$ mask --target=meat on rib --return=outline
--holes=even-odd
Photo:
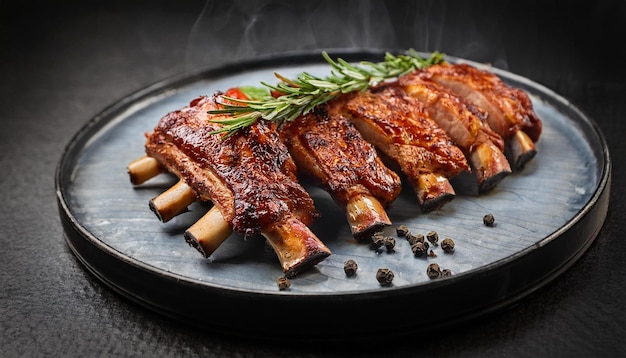
[[[413,186],[420,207],[425,211],[437,209],[454,198],[455,192],[448,179],[455,177],[461,172],[470,170],[463,152],[453,144],[451,139],[442,128],[435,123],[422,104],[406,94],[402,88],[391,84],[380,88],[372,88],[364,92],[356,92],[345,96],[342,111],[355,125],[366,139],[372,143],[398,166]]]
[[[400,77],[397,82],[408,94],[422,103],[435,121],[465,153],[476,179],[479,192],[484,193],[494,188],[501,180],[512,172],[510,165],[504,153],[504,142],[501,136],[489,127],[486,121],[487,113],[451,90],[430,79],[423,71],[418,70]]]
[[[485,110],[488,114],[487,121],[491,128],[504,138],[506,146],[506,152],[515,169],[520,170],[536,155],[536,149],[534,143],[538,141],[542,130],[542,122],[534,111],[532,102],[527,93],[518,88],[507,85],[502,79],[492,72],[464,63],[456,64],[443,63],[423,69],[424,74],[433,80],[449,88],[477,106]]]
[[[343,102],[340,98],[321,105],[310,112],[284,124],[279,130],[282,140],[287,146],[297,165],[299,171],[314,179],[316,183],[327,191],[338,205],[344,209],[354,238],[362,240],[392,224],[385,210],[401,191],[401,184],[399,176],[383,164],[373,145],[365,141],[361,135],[353,125],[341,112]]]
[[[226,138],[213,134],[222,126],[212,120],[219,120],[221,115],[209,114],[208,111],[220,108],[220,93],[211,97],[203,96],[195,99],[186,107],[169,113],[162,118],[151,133],[147,133],[146,150],[147,155],[156,159],[168,171],[175,174],[194,190],[200,200],[211,201],[234,230],[247,238],[263,233],[273,247],[287,276],[294,276],[330,255],[330,250],[307,228],[319,214],[315,208],[311,197],[297,181],[295,164],[272,124],[262,120]]]

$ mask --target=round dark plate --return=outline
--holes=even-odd
[[[216,68],[165,81],[128,96],[103,111],[84,126],[69,143],[56,171],[56,186],[59,209],[69,247],[86,268],[113,289],[148,308],[202,328],[230,334],[260,338],[342,340],[349,329],[350,337],[366,337],[385,332],[416,332],[457,324],[509,306],[559,276],[587,250],[602,226],[608,209],[611,165],[605,140],[592,120],[559,95],[538,84],[505,71],[489,68],[510,84],[528,91],[545,128],[537,145],[538,155],[520,172],[512,174],[485,196],[461,189],[458,196],[438,212],[421,213],[411,190],[406,187],[388,212],[394,224],[386,233],[395,236],[395,225],[405,224],[415,233],[438,232],[440,239],[451,237],[457,245],[453,254],[444,253],[439,246],[432,247],[436,257],[414,257],[406,240],[398,237],[395,252],[375,252],[367,245],[353,241],[343,213],[325,192],[305,183],[323,217],[311,227],[334,253],[323,262],[291,281],[291,289],[279,291],[276,280],[284,274],[273,252],[266,250],[263,240],[245,240],[234,234],[207,260],[184,242],[183,232],[205,213],[209,206],[201,203],[191,204],[189,211],[164,224],[148,209],[148,201],[176,182],[176,178],[165,173],[138,187],[131,186],[126,169],[128,163],[144,154],[144,133],[151,130],[164,114],[187,105],[194,97],[241,85],[258,85],[260,81],[274,82],[273,71],[291,78],[304,71],[323,76],[330,72],[320,53],[303,53],[263,58]],[[331,53],[350,61],[382,61],[383,51]],[[425,267],[434,262],[454,272],[451,277],[429,280]],[[382,287],[374,277],[378,268],[390,268],[395,274],[392,286]],[[348,278],[343,271],[344,261],[354,258],[360,266],[356,276]],[[483,225],[483,215],[493,213],[497,223],[492,227]],[[448,56],[450,62],[465,61]]]

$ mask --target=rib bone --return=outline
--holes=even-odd
[[[164,170],[163,168],[156,159],[148,156],[144,156],[137,159],[128,164],[127,169],[130,179],[131,183],[134,185],[139,185],[163,172]]]
[[[205,215],[184,232],[184,237],[189,245],[197,249],[205,258],[210,256],[231,234],[233,230],[231,226],[223,217],[219,210],[214,205]]]
[[[214,205],[209,211],[185,232],[184,236],[186,240],[191,246],[195,248],[205,257],[209,257],[232,233],[232,228],[229,223],[225,221],[219,210]],[[166,222],[175,216],[185,212],[190,204],[197,200],[196,193],[181,179],[173,186],[163,193],[148,202],[150,209],[156,214],[160,221]],[[163,172],[163,168],[156,159],[148,156],[145,156],[132,162],[128,167],[128,171],[133,184],[138,185],[155,176]],[[133,178],[142,178],[139,182]]]
[[[372,196],[364,193],[360,193],[351,197],[345,208],[347,219],[354,237],[361,240],[382,229],[387,226],[391,225],[391,221],[379,200]]]
[[[330,255],[330,251],[323,245],[320,245],[320,241],[303,222],[294,217],[288,217],[278,222],[270,227],[268,231],[263,231],[263,236],[267,238],[277,255],[286,277],[294,277],[300,274],[304,270],[315,265]]]
[[[149,205],[150,209],[156,214],[160,221],[167,222],[175,216],[185,212],[190,204],[197,200],[196,194],[183,180],[179,180],[176,184],[160,195],[150,200]]]
[[[518,130],[513,135],[508,138],[507,147],[510,154],[509,155],[512,159],[514,168],[517,170],[522,170],[527,163],[534,158],[537,152],[535,144],[529,136],[524,131]]]

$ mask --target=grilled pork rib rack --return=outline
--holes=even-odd
[[[541,134],[542,124],[534,112],[529,96],[519,89],[508,86],[492,73],[466,65],[442,63],[419,70],[362,91],[343,94],[280,126],[261,120],[225,138],[214,133],[222,127],[214,121],[227,116],[208,113],[228,102],[221,93],[194,99],[187,107],[167,114],[146,137],[146,156],[128,164],[132,184],[138,185],[159,174],[168,172],[178,176],[179,182],[149,202],[150,207],[164,223],[185,210],[196,199],[213,203],[213,208],[184,233],[185,240],[208,258],[234,230],[245,238],[262,234],[274,248],[286,276],[292,277],[325,259],[331,252],[307,227],[319,216],[311,198],[298,182],[298,175],[307,175],[324,189],[345,212],[354,237],[362,240],[391,223],[386,211],[401,191],[400,176],[386,164],[402,172],[413,188],[420,208],[425,212],[438,209],[457,195],[449,180],[464,172],[474,174],[479,194],[489,191],[514,170],[521,170],[536,154],[535,143]],[[225,96],[246,99],[241,91],[234,87]]]

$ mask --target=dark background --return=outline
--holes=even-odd
[[[313,2],[279,1],[88,1],[42,2],[0,0],[0,319],[0,356],[148,356],[303,357],[345,355],[504,357],[610,357],[626,355],[626,284],[624,206],[626,94],[624,42],[626,35],[626,1],[319,1]],[[441,51],[454,56],[490,63],[545,85],[571,101],[593,119],[606,137],[613,162],[612,194],[606,223],[594,243],[578,262],[556,280],[505,311],[443,332],[400,338],[392,335],[349,348],[319,344],[299,347],[230,337],[204,332],[153,313],[125,299],[102,284],[79,264],[65,243],[55,198],[54,172],[66,144],[81,127],[110,104],[146,86],[186,72],[271,53],[329,48],[413,48],[420,51]],[[352,341],[347,321],[346,342]]]

